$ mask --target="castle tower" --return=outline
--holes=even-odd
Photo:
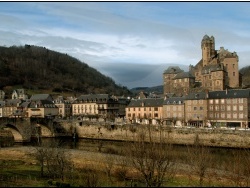
[[[208,35],[205,35],[202,40],[201,43],[202,54],[203,66],[204,67],[208,65],[211,59],[215,54],[215,43],[214,38],[213,36],[209,37]]]

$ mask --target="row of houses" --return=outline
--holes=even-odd
[[[33,95],[28,99],[24,99],[17,96],[13,99],[7,99],[0,101],[0,117],[24,117],[28,118],[33,117],[43,118],[48,117],[60,117],[62,118],[74,116],[87,116],[107,118],[113,119],[117,117],[123,118],[129,123],[154,124],[160,124],[182,126],[194,125],[195,126],[238,126],[244,128],[249,127],[250,111],[250,89],[231,89],[233,90],[212,91],[192,93],[179,97],[170,94],[163,97],[159,97],[149,98],[141,93],[139,95],[136,99],[129,99],[125,97],[118,97],[105,94],[94,94],[82,95],[77,98],[70,97],[65,99],[61,96],[54,98],[48,94],[39,94]]]
[[[96,94],[82,95],[77,98],[69,97],[65,99],[64,97],[60,96],[54,98],[49,94],[35,94],[28,99],[27,94],[25,98],[22,96],[16,95],[10,99],[5,99],[0,101],[0,117],[19,118],[29,118],[33,117],[42,118],[49,117],[53,118],[58,117],[64,118],[74,116],[83,116],[109,118],[121,117],[125,117],[125,109],[128,104],[129,100],[124,97],[117,97],[106,94]],[[16,91],[12,93],[17,93]]]
[[[129,122],[151,124],[159,123],[178,126],[209,126],[207,127],[216,126],[229,126],[247,128],[250,126],[249,122],[250,118],[250,89],[234,89],[230,90],[191,93],[181,97],[169,96],[167,95],[163,98],[157,98],[153,99],[148,98],[131,100],[126,109],[126,118]]]

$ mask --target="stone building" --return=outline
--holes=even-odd
[[[206,34],[201,41],[202,59],[194,66],[190,65],[188,72],[185,72],[178,67],[169,67],[163,74],[163,81],[164,95],[168,93],[173,93],[181,95],[191,92],[194,88],[205,91],[206,90],[210,91],[223,90],[227,88],[240,88],[242,84],[242,79],[238,69],[238,63],[239,59],[236,52],[231,52],[227,50],[222,47],[221,46],[219,50],[215,50],[215,40],[213,36],[210,37]]]
[[[162,121],[162,112],[163,102],[163,98],[147,98],[143,99],[132,99],[126,108],[126,118],[129,123],[134,123],[153,124],[157,124],[161,119]]]

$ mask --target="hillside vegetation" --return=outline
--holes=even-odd
[[[0,47],[0,89],[6,89],[16,85],[28,90],[42,90],[54,92],[66,92],[86,94],[93,93],[103,93],[119,95],[126,95],[131,92],[126,87],[118,85],[109,77],[102,74],[95,69],[82,62],[77,59],[65,54],[50,50],[42,47],[26,45],[24,46]]]
[[[250,88],[250,66],[245,66],[247,67],[244,67],[240,69],[240,74],[241,72],[242,76],[243,87]]]

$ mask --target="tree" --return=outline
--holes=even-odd
[[[202,187],[203,185],[205,176],[208,170],[212,163],[212,155],[210,154],[210,150],[202,144],[199,138],[198,133],[195,138],[194,143],[192,146],[188,147],[188,160],[190,165],[191,171],[193,171],[195,175],[197,175],[199,179],[199,186]]]
[[[136,169],[146,183],[148,187],[160,187],[165,179],[168,180],[174,176],[175,168],[175,164],[172,157],[171,153],[172,149],[172,145],[168,143],[161,133],[160,136],[159,141],[153,140],[150,129],[150,125],[149,124],[148,134],[146,134],[146,131],[141,131],[137,136],[128,152],[131,162],[132,167]]]
[[[41,177],[45,177],[45,171],[47,175],[52,178],[59,178],[64,181],[64,177],[68,174],[68,172],[72,170],[73,166],[71,160],[70,154],[65,152],[65,150],[61,148],[59,148],[57,143],[53,142],[51,145],[43,144],[39,138],[38,146],[36,147],[35,148],[35,152],[31,153],[39,163],[40,165],[40,173]]]

